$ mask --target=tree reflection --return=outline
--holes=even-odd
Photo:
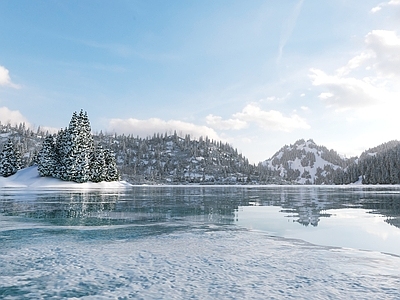
[[[392,188],[363,188],[301,187],[274,186],[266,187],[234,187],[230,186],[220,187],[211,186],[161,187],[141,186],[127,190],[115,192],[102,192],[98,191],[82,192],[4,192],[0,196],[0,213],[4,215],[25,217],[61,226],[91,226],[141,224],[150,224],[170,222],[190,222],[200,224],[217,224],[221,225],[234,224],[238,217],[238,208],[242,206],[258,205],[263,206],[278,206],[286,216],[305,226],[317,226],[322,219],[330,217],[329,210],[354,207],[366,209],[370,213],[386,216],[386,222],[400,228],[400,193]]]

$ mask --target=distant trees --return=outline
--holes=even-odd
[[[338,170],[335,175],[334,180],[334,184],[346,184],[353,183],[361,179],[363,184],[400,184],[400,143],[396,141],[391,141],[364,152],[357,161],[344,170]]]
[[[119,180],[119,174],[116,167],[116,163],[114,155],[109,149],[105,150],[99,145],[95,148],[89,120],[86,112],[81,110],[79,114],[74,112],[68,127],[59,131],[57,135],[48,135],[45,139],[42,147],[37,156],[38,171],[40,176],[49,176],[61,179],[67,181],[74,181],[80,183],[90,181],[96,182],[105,181],[114,181]]]

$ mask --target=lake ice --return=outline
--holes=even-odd
[[[134,187],[129,189],[85,192],[2,190],[0,198],[0,299],[62,299],[66,298],[99,299],[281,299],[289,298],[338,299],[399,299],[400,269],[400,188],[395,186],[387,187],[214,187],[190,186],[186,187]]]

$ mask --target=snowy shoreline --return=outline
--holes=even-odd
[[[153,187],[157,188],[168,187],[184,187],[188,188],[193,187],[240,187],[255,188],[272,186],[277,187],[282,186],[295,188],[298,187],[323,188],[358,188],[381,187],[390,187],[395,188],[400,186],[398,185],[365,185],[360,182],[347,185],[278,185],[274,184],[268,185],[224,185],[218,184],[214,185],[198,184],[181,184],[173,185],[163,184],[149,185],[145,184],[143,185],[131,184],[125,181],[103,182],[96,183],[92,182],[79,183],[62,180],[50,177],[41,177],[37,170],[37,165],[19,170],[16,174],[6,177],[0,177],[0,189],[28,189],[39,190],[43,189],[64,190],[75,190],[108,189],[120,189],[136,187]]]
[[[8,177],[0,177],[0,189],[16,188],[43,189],[114,189],[129,188],[133,186],[125,181],[101,182],[97,183],[91,182],[79,183],[61,180],[56,178],[48,177],[41,177],[38,172],[36,165],[31,167],[25,168],[20,170],[15,174]]]

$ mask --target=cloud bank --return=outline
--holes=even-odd
[[[144,120],[130,118],[128,119],[113,119],[109,120],[108,127],[110,131],[120,133],[128,134],[132,134],[136,136],[144,137],[151,136],[155,133],[166,133],[171,134],[175,131],[180,135],[190,134],[194,138],[198,138],[201,136],[208,136],[210,139],[221,140],[217,133],[211,128],[206,126],[201,126],[190,123],[177,120],[173,120],[165,121],[161,119],[157,118],[152,118]]]
[[[28,121],[20,112],[21,111],[15,110],[13,111],[6,107],[0,107],[0,120],[3,125],[8,123],[12,125],[23,123],[28,127],[30,127],[30,125]]]
[[[381,76],[393,76],[400,75],[400,39],[394,31],[380,30],[374,30],[367,34],[365,41],[368,49],[372,51],[373,55],[371,59],[373,63],[372,67],[378,71]]]
[[[371,9],[371,13],[376,13],[382,10],[384,7],[389,6],[394,6],[400,8],[400,0],[390,0],[392,1],[380,3],[378,6],[374,7]]]
[[[333,107],[339,110],[355,109],[367,107],[378,104],[389,103],[395,101],[399,89],[392,79],[400,76],[400,38],[395,31],[381,30],[374,30],[365,35],[365,50],[350,59],[346,65],[338,68],[335,74],[330,75],[323,71],[315,68],[310,69],[310,77],[312,85],[320,87],[324,90],[319,94],[319,98],[326,103],[328,107]]]
[[[20,86],[16,84],[14,84],[11,80],[10,76],[9,75],[9,70],[2,66],[0,66],[0,86],[4,86],[14,88],[20,88]]]
[[[207,124],[214,128],[221,130],[234,130],[243,129],[254,123],[262,129],[268,131],[279,131],[290,132],[297,129],[309,129],[310,127],[304,119],[295,114],[288,117],[283,115],[281,112],[274,110],[264,111],[256,103],[252,103],[245,106],[242,111],[234,114],[232,119],[224,120],[220,117],[211,115],[207,116]]]
[[[245,121],[237,119],[237,118],[233,119],[223,120],[221,116],[215,116],[211,114],[206,117],[206,120],[207,124],[213,128],[220,130],[240,130],[245,128],[248,127],[248,123]]]

